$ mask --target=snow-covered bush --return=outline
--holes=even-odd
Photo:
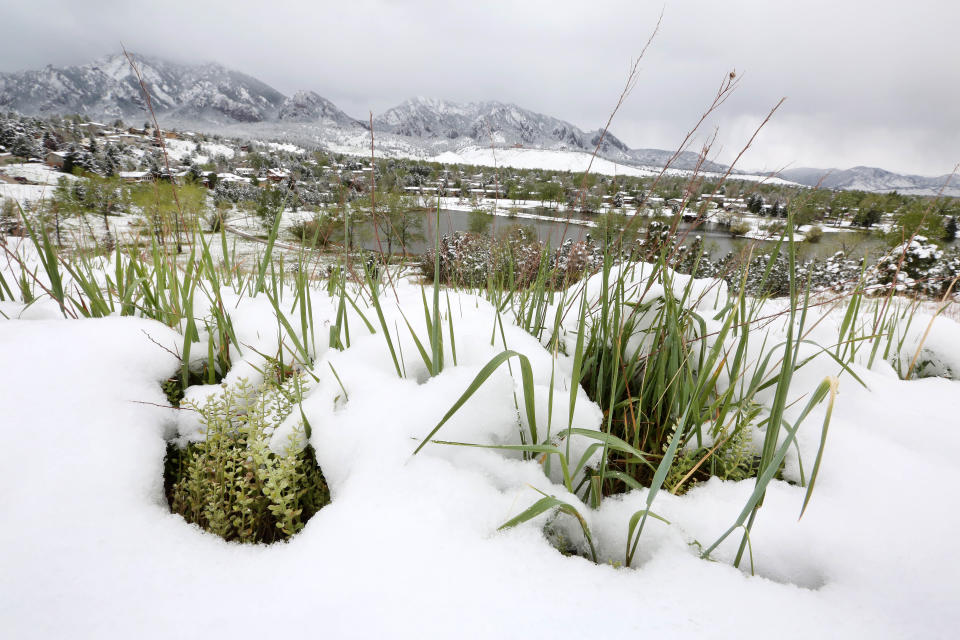
[[[917,235],[911,240],[895,247],[882,256],[873,269],[867,283],[893,286],[897,292],[903,293],[907,292],[934,295],[941,289],[941,282],[931,280],[930,273],[943,255],[943,251],[935,244],[929,242],[926,237]]]
[[[810,261],[804,265],[804,271],[810,280],[812,291],[822,291],[826,290],[841,291],[852,289],[858,282],[860,278],[863,264],[862,260],[849,260],[843,251],[838,251],[824,261],[816,260]]]
[[[427,280],[472,287],[485,287],[491,277],[498,282],[512,285],[515,289],[526,287],[542,276],[547,287],[555,288],[576,280],[596,270],[602,262],[602,255],[591,239],[575,242],[568,239],[552,254],[522,226],[516,226],[498,239],[485,234],[456,232],[451,236],[443,236],[440,240],[439,265],[440,271],[437,275],[434,250],[427,250],[420,258],[420,268]]]

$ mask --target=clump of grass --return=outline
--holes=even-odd
[[[729,227],[729,233],[733,236],[742,236],[748,234],[753,228],[749,221],[741,220],[732,221]]]
[[[282,384],[266,383],[256,390],[243,380],[236,388],[225,388],[221,395],[213,396],[201,405],[187,405],[199,413],[205,429],[205,440],[179,448],[173,444],[169,445],[165,469],[165,486],[170,509],[190,522],[227,540],[248,543],[270,543],[285,540],[296,534],[315,513],[330,501],[329,491],[311,446],[301,449],[292,441],[283,453],[275,453],[268,445],[274,430],[293,411],[299,392],[299,378],[293,377]]]
[[[556,309],[557,324],[546,345],[553,353],[561,350],[560,330],[576,335],[576,345],[565,344],[563,351],[573,359],[569,414],[554,434],[538,432],[531,400],[534,390],[527,360],[509,349],[490,361],[441,421],[420,444],[421,449],[497,368],[516,356],[520,361],[529,433],[522,435],[521,444],[495,446],[541,459],[545,472],[559,464],[566,490],[594,509],[609,495],[646,487],[646,506],[630,518],[623,564],[630,567],[648,518],[663,519],[652,510],[659,490],[681,493],[698,481],[713,476],[741,480],[755,477],[755,488],[736,523],[704,552],[705,558],[736,529],[744,529],[743,539],[734,564],[739,566],[758,509],[770,482],[781,475],[788,447],[794,446],[797,431],[810,411],[829,397],[817,458],[808,474],[800,464],[800,485],[807,488],[804,509],[811,495],[823,450],[837,381],[827,377],[811,395],[799,417],[791,423],[783,417],[790,400],[793,373],[810,361],[799,357],[811,290],[799,282],[794,239],[789,224],[760,280],[767,280],[782,245],[786,244],[790,304],[785,341],[768,346],[766,332],[755,327],[761,322],[762,299],[748,299],[741,286],[738,293],[701,290],[692,278],[682,280],[668,267],[670,247],[666,245],[652,263],[617,262],[608,254],[592,295],[584,284],[562,291]],[[502,526],[507,529],[546,512],[571,516],[578,522],[588,545],[581,551],[596,560],[588,521],[573,503],[545,493],[537,502]],[[578,383],[605,413],[600,431],[579,428],[573,422]],[[543,284],[523,294],[529,308],[549,309],[550,292]],[[570,440],[574,435],[595,441],[579,459],[571,457]],[[712,295],[712,331],[698,310],[704,297]],[[543,321],[525,322],[518,314],[518,323],[542,340]],[[764,434],[756,453],[749,440],[754,430]],[[754,361],[747,345],[760,341],[760,361]],[[772,388],[773,400],[761,403],[759,393]],[[834,357],[839,367],[857,378],[840,358]],[[567,316],[566,328],[560,327],[560,317]],[[590,459],[594,452],[600,453],[598,462]]]
[[[310,220],[306,220],[295,223],[288,228],[288,232],[294,239],[308,247],[313,248],[323,248],[327,247],[335,229],[336,222],[325,216],[319,216]]]

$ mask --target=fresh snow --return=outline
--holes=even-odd
[[[231,147],[223,144],[207,141],[172,139],[168,139],[164,141],[168,156],[173,161],[180,162],[189,157],[195,150],[199,141],[201,151],[197,153],[196,160],[197,164],[204,164],[222,155],[228,159],[234,158],[235,150]]]
[[[313,300],[318,382],[302,404],[333,499],[288,543],[268,547],[227,543],[171,514],[164,502],[162,480],[165,440],[197,433],[189,413],[168,408],[158,383],[178,371],[179,334],[155,321],[125,317],[65,321],[49,299],[28,306],[0,301],[1,486],[0,627],[9,638],[190,638],[308,635],[351,638],[734,637],[771,630],[780,638],[952,638],[960,622],[960,557],[951,542],[960,526],[953,490],[959,444],[960,382],[940,378],[900,381],[887,363],[853,367],[869,388],[844,375],[812,504],[798,523],[804,489],[781,481],[772,482],[751,538],[757,577],[729,566],[738,538],[719,547],[715,563],[699,559],[694,541],[708,544],[734,521],[754,483],[711,480],[681,497],[659,494],[653,508],[673,524],[648,523],[635,568],[619,568],[629,515],[644,506],[645,490],[606,500],[599,510],[580,509],[590,521],[604,565],[561,555],[542,536],[543,517],[503,533],[497,527],[540,498],[532,486],[575,502],[536,464],[486,449],[430,445],[414,458],[409,454],[503,343],[489,344],[496,310],[475,296],[452,292],[458,362],[431,380],[418,366],[412,339],[399,334],[410,377],[398,379],[381,336],[355,330],[351,347],[341,353],[322,347],[337,308],[317,290]],[[439,434],[452,440],[492,443],[516,441],[518,384],[503,367]],[[561,354],[555,358],[533,338],[504,319],[505,344],[532,358],[538,421],[545,420],[549,385],[556,385],[554,416],[565,416],[572,362]],[[276,341],[277,322],[266,298],[228,300],[235,329],[246,349],[228,383],[242,375],[256,380],[257,353]],[[420,286],[403,281],[383,299],[389,327],[405,314],[419,335],[425,334]],[[934,320],[925,349],[933,360],[960,365],[960,325],[943,317]],[[796,373],[791,402],[839,369],[833,361],[821,355]],[[815,457],[823,406],[806,420],[797,441],[806,464]],[[833,311],[815,326],[810,338],[825,345],[835,339],[843,315]],[[580,391],[576,422],[597,429],[602,414]],[[917,315],[900,353],[911,356],[931,318]],[[713,294],[701,297],[699,312],[710,322]],[[786,331],[782,321],[768,325],[771,345]],[[17,266],[0,264],[7,281],[16,282]],[[698,280],[698,290],[712,293],[720,284]],[[790,457],[785,474],[796,478],[796,455]],[[189,391],[196,396],[219,391],[202,385]],[[274,436],[278,444],[291,432],[289,423]],[[601,283],[593,278],[586,295],[595,296]],[[37,267],[36,257],[23,250],[28,268]],[[330,365],[335,368],[348,394],[343,397]],[[784,301],[771,301],[770,312],[784,309]],[[363,325],[351,309],[351,328]]]
[[[584,172],[590,164],[591,154],[578,151],[548,150],[540,149],[494,149],[479,147],[469,147],[455,151],[448,151],[430,158],[431,161],[448,164],[461,163],[482,166],[500,166],[518,169],[542,169],[546,170]],[[658,171],[653,169],[645,169],[619,164],[597,156],[593,161],[591,172],[609,175],[652,176],[657,175]]]
[[[590,166],[590,172],[613,176],[620,175],[639,177],[657,176],[662,170],[656,167],[639,167],[617,163],[599,156],[592,159],[592,153],[579,151],[516,148],[496,149],[476,146],[443,152],[428,159],[434,162],[450,164],[461,163],[483,166],[500,166],[518,169],[540,169],[558,171],[583,172]],[[733,174],[734,179],[779,184],[794,184],[782,179],[763,175]],[[689,177],[693,173],[689,170],[668,168],[664,175]],[[700,175],[708,179],[721,178],[722,174],[701,171]]]
[[[47,198],[52,197],[53,190],[61,177],[70,180],[78,180],[76,176],[65,174],[44,164],[38,163],[21,163],[0,166],[0,176],[24,178],[35,184],[23,184],[15,182],[8,182],[0,178],[0,201],[7,198],[17,201],[23,208],[28,208]]]
[[[28,207],[52,195],[53,191],[51,187],[44,185],[28,185],[13,183],[0,182],[0,200],[7,198],[14,200],[24,207]]]
[[[0,175],[6,175],[12,177],[21,177],[38,184],[55,186],[61,177],[65,177],[68,180],[77,180],[79,178],[70,174],[66,174],[45,164],[33,162],[27,163],[0,165]]]

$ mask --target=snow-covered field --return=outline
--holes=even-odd
[[[14,200],[22,206],[27,207],[52,195],[52,188],[46,185],[35,185],[0,182],[0,199],[7,198]]]
[[[51,185],[56,185],[60,177],[64,177],[68,180],[75,180],[80,179],[75,176],[63,173],[57,169],[41,163],[33,162],[29,163],[9,164],[0,166],[0,173],[12,177],[21,177],[38,184]]]
[[[502,149],[492,149],[478,146],[461,148],[455,151],[448,151],[430,158],[431,161],[450,164],[462,163],[481,166],[499,166],[520,169],[540,169],[558,171],[585,172],[589,166],[591,172],[612,176],[619,175],[646,177],[658,175],[662,169],[654,167],[637,167],[618,163],[599,157],[593,158],[591,165],[591,154],[578,151],[514,148]],[[771,184],[791,185],[796,184],[779,178],[763,175],[735,174],[734,178]],[[688,177],[692,175],[691,171],[671,168],[666,170],[665,175]],[[707,179],[717,179],[723,175],[709,172],[700,172]]]
[[[166,151],[171,161],[181,162],[197,149],[198,142],[201,150],[197,152],[196,161],[200,165],[208,162],[219,156],[229,159],[234,157],[235,151],[232,147],[218,143],[206,141],[205,142],[180,139],[167,139],[165,142]]]
[[[11,178],[23,178],[33,184],[21,184],[0,179],[0,199],[7,198],[17,201],[20,205],[28,208],[44,199],[52,196],[53,190],[61,176],[69,180],[78,180],[76,176],[65,174],[44,164],[38,163],[20,163],[0,166],[0,176],[5,176]]]
[[[455,151],[448,151],[430,158],[431,161],[450,164],[461,163],[482,166],[499,166],[520,169],[543,169],[557,171],[584,172],[590,164],[591,154],[581,152],[553,150],[512,148],[491,150],[491,148],[469,147]],[[598,157],[593,160],[591,171],[607,175],[623,175],[647,177],[657,175],[658,170],[634,167],[613,162],[603,158]]]
[[[541,465],[488,449],[428,445],[418,456],[410,453],[503,344],[489,341],[498,313],[487,301],[466,293],[450,292],[456,330],[457,363],[432,378],[418,368],[412,338],[397,332],[409,376],[398,378],[381,335],[366,332],[351,309],[352,345],[343,351],[326,349],[326,335],[338,312],[334,301],[318,290],[313,299],[315,375],[320,378],[302,404],[333,499],[288,543],[266,547],[229,544],[169,513],[162,490],[165,441],[197,429],[192,413],[170,409],[158,384],[178,370],[181,335],[158,322],[129,316],[66,321],[50,299],[31,304],[1,301],[0,354],[1,514],[0,627],[9,638],[191,638],[305,635],[365,638],[637,638],[730,638],[763,633],[782,638],[953,638],[960,623],[960,555],[952,543],[960,524],[952,484],[960,468],[960,381],[933,377],[903,382],[886,362],[852,365],[867,387],[842,373],[824,458],[810,506],[798,522],[805,489],[781,480],[771,484],[751,536],[756,577],[730,566],[740,536],[732,536],[707,560],[700,559],[698,544],[710,544],[736,519],[754,484],[713,479],[678,497],[661,491],[653,508],[671,523],[650,521],[633,568],[621,568],[629,516],[645,506],[646,489],[607,499],[592,511],[544,475]],[[502,366],[440,433],[446,439],[477,443],[516,442],[521,385]],[[560,555],[543,536],[544,516],[502,533],[497,528],[540,498],[534,487],[579,505],[594,534],[601,563]],[[572,358],[552,355],[535,338],[504,320],[502,342],[531,359],[538,426],[546,418],[551,384],[555,390],[553,415],[567,415]],[[276,347],[278,325],[273,308],[264,296],[227,299],[239,342],[248,347],[224,382],[257,377],[258,354]],[[420,286],[403,280],[385,299],[386,326],[408,319],[420,336],[426,333]],[[925,357],[960,372],[960,324],[938,317],[925,344]],[[807,394],[825,377],[840,373],[834,361],[821,355],[796,373],[787,419],[794,421]],[[806,419],[797,439],[804,462],[815,458],[825,406]],[[580,389],[574,421],[585,429],[598,429],[603,415]],[[809,339],[825,345],[835,343],[842,314],[834,311],[817,324]],[[899,355],[909,360],[928,324],[929,316],[916,316]],[[780,340],[785,329],[781,320],[768,325],[770,343]],[[219,390],[214,384],[188,389],[196,398]],[[797,456],[791,452],[784,475],[795,479]],[[9,280],[19,268],[5,260],[0,267]],[[285,422],[273,439],[282,443],[292,425]],[[783,310],[783,301],[771,301],[769,312]],[[714,302],[699,303],[705,317]]]

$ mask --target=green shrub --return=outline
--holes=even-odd
[[[295,239],[308,246],[318,248],[322,248],[326,246],[335,229],[336,223],[327,216],[321,215],[316,217],[311,220],[307,220],[291,225],[287,232]]]
[[[804,234],[805,240],[810,243],[818,243],[821,239],[823,235],[823,228],[818,225],[812,225]]]
[[[734,236],[740,236],[749,233],[753,228],[749,221],[739,220],[737,221],[731,222],[729,229],[730,234]]]

